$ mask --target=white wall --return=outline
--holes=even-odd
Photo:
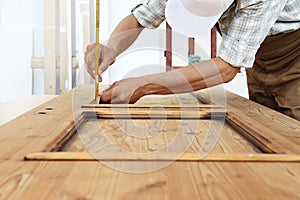
[[[16,79],[9,76],[5,77],[10,80],[9,87],[6,87],[5,100],[12,99],[23,95],[36,94],[44,94],[44,73],[42,69],[37,69],[31,70],[30,65],[31,65],[30,61],[31,57],[44,57],[44,0],[0,0],[0,23],[6,27],[10,27],[16,30],[14,34],[9,35],[4,39],[7,41],[14,42],[14,41],[18,42],[18,46],[23,49],[22,54],[23,62],[19,59],[15,59],[13,64],[3,58],[19,54],[18,48],[15,53],[9,52],[0,52],[0,60],[3,66],[8,66],[12,64],[14,68],[18,68],[20,73],[22,68],[23,72],[23,79],[27,80],[22,82],[23,84],[17,88],[18,90],[23,92],[18,93],[14,92],[16,95],[12,95],[10,91],[14,91],[17,89],[13,85],[11,82]],[[10,75],[8,69],[2,69],[5,67],[1,67],[2,74]],[[60,48],[57,45],[57,54]],[[28,33],[28,29],[30,29],[30,33]],[[56,80],[60,80],[58,76]],[[59,34],[58,29],[56,34]],[[59,74],[57,70],[57,77]],[[17,37],[16,34],[20,34]],[[21,42],[18,41],[20,38]]]
[[[0,102],[7,101],[19,97],[23,95],[27,95],[31,94],[31,77],[30,62],[32,42],[32,30],[31,28],[11,26],[9,25],[0,25],[0,89]]]
[[[30,62],[33,46],[34,28],[33,24],[38,24],[42,19],[38,17],[40,13],[40,9],[36,9],[40,6],[40,1],[32,0],[0,0],[0,71],[1,69],[0,78],[1,83],[0,86],[0,102],[6,101],[25,95],[29,95],[32,91]]]
[[[139,37],[135,43],[125,52],[117,58],[116,62],[112,65],[108,71],[108,78],[107,82],[111,84],[116,81],[126,77],[130,77],[162,72],[165,71],[164,62],[164,44],[162,38],[164,37],[162,28],[164,28],[163,24],[159,29],[155,30],[144,30]],[[109,35],[121,20],[128,15],[129,15],[132,8],[142,2],[142,0],[121,1],[119,0],[110,0],[108,6],[109,10],[108,25],[108,29]]]
[[[43,70],[34,70],[34,84],[31,85],[32,72],[30,68],[30,59],[32,55],[39,57],[44,55],[43,36],[43,29],[44,13],[43,0],[0,0],[0,30],[1,34],[0,59],[0,82],[1,80],[0,90],[1,94],[0,101],[5,101],[27,94],[43,94]],[[117,60],[107,73],[105,81],[110,84],[115,81],[125,77],[161,72],[165,70],[165,59],[163,55],[165,47],[165,32],[164,34],[165,23],[157,30],[147,30],[143,32],[135,44],[126,52],[117,58]],[[142,0],[110,0],[102,3],[101,24],[102,41],[106,40],[119,21],[130,13],[130,10]],[[186,65],[187,57],[183,59],[187,53],[187,39],[178,40],[174,37],[173,47],[175,51],[180,51],[181,57],[174,56],[173,65]],[[202,49],[196,49],[196,53],[201,55],[205,60],[210,53],[210,37],[207,35],[196,39],[196,42]],[[241,74],[236,81],[226,85],[226,87],[246,97],[245,74]],[[76,45],[77,53],[80,53],[79,57],[83,58],[82,51],[77,51],[84,48],[78,42]],[[85,0],[76,0],[76,2],[81,2]]]

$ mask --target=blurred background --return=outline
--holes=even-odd
[[[95,34],[95,0],[0,0],[0,103],[11,101],[27,95],[58,95],[82,84],[91,84],[94,82],[85,71],[84,58],[84,53],[86,45],[94,42]],[[131,48],[119,57],[113,65],[103,76],[105,84],[111,84],[115,81],[126,77],[166,71],[164,52],[166,47],[165,22],[156,30],[146,30]],[[138,0],[111,0],[107,1],[101,0],[100,33],[101,41],[105,43],[113,29],[121,19],[130,13],[131,9],[142,1]],[[187,65],[188,39],[173,33],[173,46],[175,53],[173,57],[173,65],[178,66]],[[247,98],[248,97],[245,73],[243,69],[232,82],[224,85],[225,88]],[[210,54],[210,34],[195,39],[195,54],[199,55],[202,60],[208,59]],[[217,46],[220,42],[220,36],[218,36]]]

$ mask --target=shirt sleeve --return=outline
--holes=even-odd
[[[143,3],[139,5],[132,9],[132,13],[140,24],[145,27],[148,28],[153,29],[158,27],[165,19],[165,9],[167,0],[148,0]]]
[[[255,59],[255,56],[261,44],[264,40],[268,34],[270,30],[275,23],[279,16],[285,5],[287,0],[242,0],[237,1],[236,12],[234,18],[229,27],[227,33],[223,33],[222,37],[222,41],[219,48],[218,55],[224,60],[234,66],[239,67],[252,67]]]

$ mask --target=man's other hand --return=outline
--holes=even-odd
[[[138,78],[129,78],[125,79],[115,82],[112,86],[105,90],[100,94],[101,98],[101,101],[105,103],[124,103],[128,104],[130,103],[134,103],[138,100],[145,95],[145,83],[141,78],[137,77]]]

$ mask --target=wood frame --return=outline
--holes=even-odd
[[[81,152],[39,152],[37,153],[33,153],[26,155],[24,159],[30,161],[98,161],[160,161],[173,161],[176,155],[169,154],[151,155],[145,155],[147,156],[139,155],[134,156],[126,154],[116,154],[118,153],[110,154],[105,154],[100,157],[96,157],[89,153]],[[274,155],[270,154],[258,154],[260,153],[252,154],[215,154],[209,154],[204,157],[200,157],[199,155],[189,153],[185,153],[175,161],[178,162],[186,162],[190,161],[195,162],[207,162],[211,161],[218,162],[222,161],[231,162],[300,162],[300,155],[288,154],[278,154]]]
[[[238,161],[257,162],[296,162],[300,161],[300,147],[291,142],[286,138],[279,135],[274,131],[268,130],[268,134],[274,138],[271,140],[266,138],[262,132],[265,128],[254,120],[239,112],[227,111],[224,106],[211,104],[187,105],[182,106],[169,104],[156,107],[159,108],[164,107],[165,113],[155,109],[155,105],[151,104],[83,104],[75,121],[79,122],[76,127],[74,123],[70,125],[60,133],[60,137],[56,138],[47,145],[42,152],[30,153],[23,158],[26,160],[53,160],[76,161],[96,161],[97,159],[87,153],[70,152],[66,153],[56,152],[62,150],[72,139],[77,134],[76,129],[83,123],[90,118],[111,119],[149,119],[151,107],[151,119],[159,119],[167,117],[167,119],[209,119],[213,113],[215,117],[222,117],[226,116],[226,121],[254,146],[259,149],[262,153],[236,154],[230,154],[226,155],[218,154],[210,154],[203,158],[190,154],[184,155],[176,161],[223,161],[234,162]],[[159,156],[150,157],[138,155],[131,157],[127,157],[121,154],[115,154],[103,155],[103,160],[122,160],[131,161],[138,160],[142,161],[157,160],[167,160],[173,158],[172,153]],[[200,110],[195,111],[196,108]]]
[[[275,158],[273,154],[255,155],[256,162],[252,161],[249,155],[238,161],[220,158],[211,160],[212,156],[201,160],[184,159],[174,162],[163,168],[151,172],[136,174],[122,172],[94,160],[89,155],[80,153],[80,158],[76,152],[67,155],[69,159],[75,156],[83,160],[64,160],[65,152],[42,153],[43,157],[55,155],[57,160],[46,160],[24,161],[23,157],[32,153],[50,149],[49,141],[57,141],[74,126],[73,109],[81,109],[82,104],[89,104],[93,98],[93,85],[89,89],[84,87],[65,93],[54,99],[30,111],[10,122],[5,124],[0,127],[1,136],[0,141],[1,147],[0,158],[3,162],[0,168],[0,175],[1,199],[60,199],[64,198],[75,199],[189,199],[200,199],[204,197],[211,199],[296,199],[300,198],[299,190],[300,182],[300,162],[291,157],[300,154],[299,122],[265,107],[226,91],[226,110],[229,117],[240,121],[255,130],[254,138],[261,140],[270,148],[275,149],[278,153]],[[164,97],[160,96],[153,98],[150,104],[178,104],[169,96]],[[210,102],[210,95],[204,91],[194,94],[198,99]],[[125,160],[119,161],[120,164],[135,164],[128,155]],[[294,159],[294,161],[270,161],[270,157],[277,159],[279,155],[284,159]],[[160,163],[165,161],[151,161],[143,161],[146,165],[156,162]],[[235,136],[230,134],[225,136],[230,138]],[[225,106],[216,100],[216,104]],[[258,158],[258,156],[264,156],[269,158]],[[139,103],[145,104],[142,98]],[[73,99],[80,100],[77,104]],[[81,96],[76,96],[77,91]],[[184,100],[189,101],[184,95]]]

